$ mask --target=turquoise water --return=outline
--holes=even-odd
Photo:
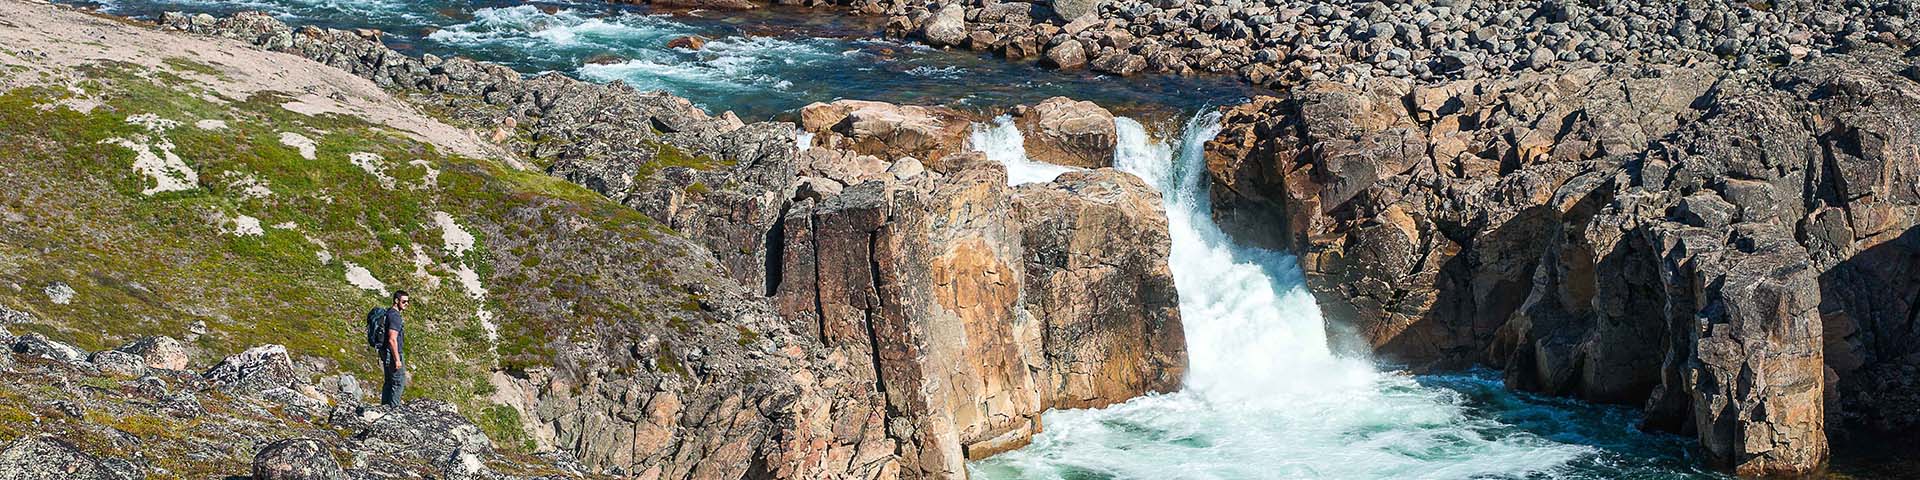
[[[1191,366],[1184,391],[1140,398],[1105,409],[1049,412],[1032,446],[969,465],[975,478],[1090,479],[1673,479],[1718,477],[1699,468],[1686,438],[1638,432],[1635,410],[1507,392],[1493,372],[1415,376],[1329,349],[1322,318],[1291,255],[1238,246],[1211,222],[1200,145],[1218,131],[1213,115],[1189,115],[1257,93],[1229,78],[1148,76],[1122,80],[1083,72],[1055,72],[979,55],[869,38],[878,25],[840,15],[799,15],[781,8],[749,13],[673,14],[593,3],[388,0],[76,0],[120,15],[149,16],[173,10],[221,14],[264,9],[295,25],[383,29],[390,44],[406,52],[464,56],[506,64],[527,73],[555,71],[594,81],[618,81],[686,96],[712,111],[731,110],[748,119],[784,118],[806,103],[844,98],[950,105],[987,112],[1060,94],[1097,102],[1117,112],[1163,126],[1166,138],[1155,138],[1142,123],[1122,118],[1115,167],[1139,175],[1164,191]],[[1044,181],[1068,169],[1027,160],[1016,127],[1001,120],[976,126],[971,146],[1008,165],[1012,182]],[[713,40],[700,51],[665,48],[669,39],[696,34]]]
[[[461,56],[505,64],[525,72],[555,71],[598,81],[620,80],[646,90],[666,90],[693,100],[711,110],[732,110],[748,121],[774,118],[812,102],[851,98],[906,103],[937,103],[986,111],[1063,95],[1094,101],[1117,111],[1157,110],[1161,116],[1246,98],[1254,90],[1229,77],[1144,77],[1124,80],[1083,72],[1052,72],[1028,63],[1007,62],[964,50],[937,50],[922,45],[869,38],[880,27],[867,19],[838,15],[799,15],[781,8],[745,13],[662,13],[643,8],[594,2],[558,2],[370,0],[78,0],[113,14],[152,17],[169,10],[226,14],[247,10],[265,10],[292,24],[340,28],[375,28],[384,31],[389,45],[406,52]],[[665,48],[668,41],[688,34],[713,39],[700,51]]]

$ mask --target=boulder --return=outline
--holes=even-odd
[[[138,377],[144,375],[148,368],[145,363],[139,356],[115,350],[104,350],[91,355],[88,361],[103,372],[129,377]]]
[[[294,438],[274,442],[260,449],[253,460],[252,473],[254,480],[347,480],[347,476],[324,442],[309,438]]]
[[[696,50],[703,49],[708,40],[703,37],[691,35],[674,38],[665,45],[669,48]]]
[[[1042,383],[1047,408],[1100,408],[1152,392],[1177,391],[1188,362],[1175,285],[1167,260],[1171,245],[1160,193],[1133,175],[1105,168],[1098,170],[1067,172],[1052,182],[1018,186],[1013,197],[1016,220],[1021,224],[1025,278],[1025,308],[1044,325],[1044,377]]]
[[[903,106],[880,102],[853,100],[841,100],[830,103],[815,103],[802,108],[800,115],[803,130],[817,133],[834,133],[848,140],[842,147],[864,155],[871,155],[884,160],[903,157],[926,158],[941,158],[962,149],[970,132],[971,119],[963,113],[946,107]]]
[[[119,347],[114,350],[135,355],[141,358],[148,368],[171,370],[187,370],[189,357],[186,347],[180,342],[170,337],[162,336],[149,336],[137,339]]]
[[[87,359],[88,353],[80,349],[67,344],[52,340],[38,334],[28,334],[16,338],[12,345],[12,351],[18,354],[42,358],[74,364],[82,363]]]
[[[1070,21],[1089,16],[1098,16],[1101,0],[1050,0],[1051,7],[1060,21]]]
[[[1128,53],[1122,50],[1113,50],[1094,59],[1090,64],[1092,70],[1120,76],[1130,76],[1140,72],[1146,68],[1147,62],[1144,56]]]
[[[211,384],[223,390],[242,393],[257,394],[277,388],[289,388],[297,379],[293,363],[283,345],[263,345],[226,358],[202,374]]]
[[[0,480],[44,480],[51,479],[74,480],[134,480],[145,476],[130,476],[113,468],[99,458],[81,451],[73,445],[52,436],[24,437],[14,441],[4,450],[0,450]]]
[[[1069,70],[1084,67],[1087,63],[1087,54],[1080,42],[1073,40],[1068,40],[1048,48],[1040,60],[1041,65],[1046,67],[1064,70]]]
[[[904,157],[897,160],[887,168],[887,172],[892,175],[897,180],[906,181],[923,173],[926,170],[920,161],[912,157]]]
[[[935,11],[933,15],[923,23],[920,34],[929,44],[937,47],[946,46],[964,46],[969,37],[966,27],[966,12],[960,3],[949,3]]]
[[[1097,168],[1111,165],[1117,142],[1117,133],[1113,114],[1093,102],[1077,101],[1064,97],[1053,97],[1033,106],[1016,110],[1016,124],[1024,136],[1024,146],[1029,158],[1041,162],[1086,168]]]

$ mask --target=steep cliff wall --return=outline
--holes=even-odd
[[[1385,358],[1430,368],[1482,363],[1505,368],[1509,386],[1616,403],[1645,403],[1650,426],[1698,434],[1714,462],[1744,475],[1801,473],[1818,468],[1826,457],[1826,427],[1901,428],[1912,416],[1890,410],[1913,391],[1888,391],[1885,371],[1911,368],[1912,344],[1886,341],[1913,336],[1913,234],[1920,198],[1919,88],[1910,62],[1893,52],[1869,48],[1762,73],[1695,67],[1578,66],[1514,78],[1418,86],[1380,80],[1358,87],[1316,82],[1227,110],[1225,131],[1208,147],[1218,215],[1246,237],[1300,252],[1310,285],[1333,321],[1356,327],[1362,340]]]

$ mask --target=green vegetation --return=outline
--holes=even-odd
[[[533,453],[537,448],[536,442],[525,432],[519,412],[512,407],[497,405],[482,409],[473,421],[495,442],[497,447],[515,453]]]
[[[399,132],[351,116],[298,114],[281,107],[290,97],[271,92],[225,103],[176,74],[121,64],[88,67],[84,87],[102,105],[85,113],[52,104],[74,93],[56,88],[20,88],[0,95],[0,192],[0,211],[29,219],[0,221],[0,305],[34,314],[36,322],[9,326],[17,334],[38,333],[91,350],[108,349],[145,334],[187,338],[198,327],[196,367],[259,344],[283,344],[296,356],[324,357],[365,381],[378,381],[377,364],[359,336],[366,309],[386,304],[382,290],[357,288],[347,281],[350,269],[363,268],[391,289],[413,291],[414,307],[408,314],[409,363],[416,382],[407,394],[450,401],[478,415],[477,422],[508,451],[532,450],[517,411],[485,402],[490,372],[524,370],[549,363],[555,347],[592,322],[544,309],[549,299],[604,320],[642,318],[641,308],[670,309],[683,293],[633,282],[622,286],[638,292],[664,291],[666,300],[605,300],[605,283],[558,259],[572,251],[546,251],[536,239],[569,225],[586,224],[628,243],[649,244],[665,229],[638,212],[561,179],[513,169],[492,160],[449,155]],[[124,144],[166,145],[198,175],[197,189],[145,195],[155,180],[133,167],[137,153]],[[136,436],[180,434],[192,426],[161,417],[118,416],[94,419]],[[434,213],[445,212],[476,239],[473,252],[448,252]],[[0,404],[0,440],[36,429],[34,411]],[[453,272],[461,267],[473,269],[493,294],[476,299],[463,290]],[[663,166],[716,166],[717,162],[662,145]],[[356,154],[375,154],[394,187],[385,189],[375,175],[349,161]],[[162,62],[176,71],[219,76],[217,68],[172,57]],[[69,303],[53,303],[41,290],[59,281],[77,292]],[[288,132],[314,141],[313,159],[281,141]],[[661,370],[686,375],[668,347],[661,346]],[[155,115],[172,126],[151,132],[130,117]],[[237,234],[242,216],[258,220],[259,234]],[[107,392],[121,387],[109,379],[87,384]],[[199,128],[201,120],[220,120],[225,128]],[[509,298],[496,293],[534,289],[536,293]],[[217,411],[223,399],[209,397],[207,409]]]

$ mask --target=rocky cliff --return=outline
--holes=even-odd
[[[1385,358],[1429,368],[1480,363],[1503,368],[1511,387],[1609,402],[1645,405],[1647,426],[1698,435],[1712,462],[1742,475],[1792,475],[1816,471],[1826,458],[1828,432],[1901,431],[1912,426],[1910,384],[1888,382],[1889,372],[1913,369],[1912,316],[1915,214],[1920,212],[1919,84],[1911,58],[1882,48],[1864,48],[1773,70],[1724,70],[1714,62],[1674,67],[1586,64],[1505,78],[1428,84],[1379,79],[1358,86],[1315,82],[1226,110],[1224,132],[1208,147],[1217,214],[1249,238],[1299,252],[1310,286],[1333,322],[1356,327],[1361,341]]]
[[[165,31],[45,5],[9,2],[0,32],[29,50],[7,54],[7,114],[43,130],[5,132],[10,152],[5,221],[29,227],[0,234],[0,306],[10,327],[97,349],[142,335],[181,335],[192,359],[282,338],[291,363],[284,386],[339,384],[338,374],[377,377],[354,347],[354,319],[392,288],[413,290],[422,307],[409,318],[419,396],[447,401],[443,414],[472,417],[498,450],[579,466],[558,475],[606,474],[642,478],[963,478],[963,460],[1017,447],[1040,429],[1037,416],[1051,406],[1098,406],[1176,387],[1185,359],[1157,196],[1136,179],[1109,171],[1056,185],[1012,188],[1003,169],[964,149],[965,116],[934,118],[937,135],[914,139],[918,120],[888,112],[938,110],[880,104],[805,144],[796,125],[707,114],[685,99],[548,75],[529,78],[494,64],[400,54],[380,44],[378,32],[291,28],[265,15],[164,17]],[[190,462],[194,471],[228,472],[236,455],[261,454],[263,474],[305,468],[276,458],[309,458],[361,448],[250,435],[222,440],[242,447]],[[1129,245],[1095,244],[1085,238],[1122,236],[1119,229],[1151,229]],[[313,425],[362,430],[366,421],[331,414]],[[140,438],[133,446],[203,442],[194,432],[181,439]],[[61,40],[75,33],[106,45],[100,54]],[[135,478],[172,459],[131,458]],[[1162,300],[1139,306],[1090,300],[1135,295]],[[154,252],[120,248],[126,238],[146,238]],[[58,122],[26,121],[35,112],[56,112]],[[28,341],[21,352],[65,352]],[[380,448],[406,448],[421,439],[407,437]]]

